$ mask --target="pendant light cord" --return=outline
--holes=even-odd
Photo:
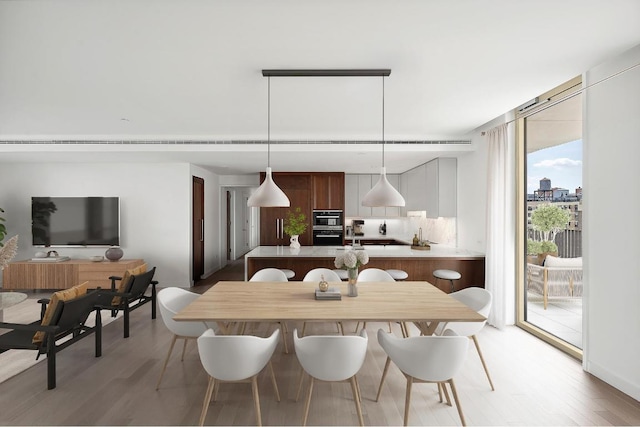
[[[268,167],[270,167],[270,82],[271,76],[269,76],[268,79]]]
[[[385,92],[384,81],[385,77],[383,75],[382,78],[382,167],[385,167]]]

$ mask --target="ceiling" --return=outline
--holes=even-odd
[[[400,173],[438,156],[463,156],[476,148],[470,143],[474,130],[531,99],[640,43],[640,2],[636,0],[566,0],[562,1],[462,0],[295,0],[105,0],[90,2],[76,0],[40,1],[0,2],[0,162],[75,161],[189,162],[222,174],[254,173],[265,169],[267,157],[266,139],[272,139],[270,163],[274,170],[343,171],[353,173],[376,173],[381,165],[383,136],[385,143],[385,164],[390,173]],[[381,77],[273,77],[269,80],[261,75],[261,69],[305,69],[392,69],[383,86]],[[17,144],[36,141],[57,142],[53,144]]]

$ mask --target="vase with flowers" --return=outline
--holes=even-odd
[[[367,264],[369,261],[369,257],[366,251],[362,250],[347,250],[342,254],[337,255],[334,262],[335,267],[341,269],[346,269],[348,276],[348,296],[354,297],[358,295],[357,287],[358,267]]]

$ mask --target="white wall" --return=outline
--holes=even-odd
[[[472,136],[472,143],[477,150],[458,157],[457,172],[458,185],[457,198],[457,247],[484,253],[486,252],[486,229],[487,171],[487,163],[488,147],[484,138],[479,131]],[[491,126],[483,128],[488,130]]]
[[[638,162],[640,158],[640,119],[640,68],[637,67],[586,90],[584,116],[584,193],[583,242],[585,293],[585,342],[584,361],[585,369],[640,401],[640,308],[640,247],[637,241],[640,236],[640,223],[637,218],[640,207],[637,186],[640,181]],[[586,73],[584,83],[587,87],[630,66],[640,64],[640,45],[626,53]]]
[[[189,287],[191,282],[191,172],[189,164],[141,164],[119,163],[66,164],[54,163],[44,164],[27,163],[23,164],[4,164],[0,169],[0,205],[5,211],[4,217],[9,237],[20,234],[17,259],[31,258],[38,249],[31,246],[31,196],[119,196],[121,205],[121,245],[126,259],[143,258],[151,266],[157,266],[157,278],[161,287],[170,286]],[[104,254],[106,248],[56,248],[60,254],[78,258]]]

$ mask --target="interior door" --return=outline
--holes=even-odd
[[[193,176],[192,195],[193,204],[192,209],[193,214],[192,223],[192,251],[193,255],[192,262],[192,276],[194,282],[199,281],[204,273],[204,184],[204,179]]]

